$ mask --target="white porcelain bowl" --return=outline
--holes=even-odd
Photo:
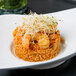
[[[12,54],[11,51],[10,46],[13,40],[13,38],[12,33],[14,29],[22,23],[22,17],[25,15],[1,15],[0,18],[0,69],[13,68],[13,69],[16,68],[28,68],[41,69],[52,68],[57,66],[63,63],[63,62],[76,55],[76,8],[72,9],[71,9],[63,11],[52,13],[47,14],[50,16],[51,14],[57,18],[57,19],[61,19],[61,22],[59,22],[58,29],[60,30],[61,36],[63,36],[65,40],[66,44],[66,47],[63,47],[58,55],[54,58],[46,61],[40,62],[30,62],[24,61],[20,59],[19,59]],[[27,18],[27,15],[26,16]]]

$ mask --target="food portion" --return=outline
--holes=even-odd
[[[57,30],[57,26],[58,24],[55,18],[56,17],[46,15],[42,15],[34,14],[27,17],[28,18],[23,17],[23,22],[21,26],[16,27],[16,28],[13,32],[13,40],[15,49],[15,53],[17,57],[22,59],[26,61],[35,62],[43,61],[51,59],[58,55],[59,52],[61,47],[60,36],[60,32],[61,31]]]

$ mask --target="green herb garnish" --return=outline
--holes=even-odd
[[[38,54],[33,54],[33,56],[36,56]]]
[[[29,43],[35,45],[35,43],[33,42],[31,42]]]
[[[31,29],[32,29],[32,27],[28,28]]]
[[[50,48],[53,48],[53,45],[51,45]]]
[[[55,22],[55,24],[58,24],[58,22]]]
[[[24,20],[25,20],[24,16],[23,19]]]
[[[61,19],[58,20],[61,21]]]

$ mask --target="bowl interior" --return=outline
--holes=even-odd
[[[65,42],[66,43],[62,44],[62,48],[59,54],[54,58],[50,60],[41,62],[27,62],[20,59],[19,59],[12,54],[10,48],[11,42],[12,44],[13,38],[12,33],[14,29],[22,23],[22,19],[24,15],[1,15],[0,18],[0,27],[1,25],[0,30],[0,62],[1,60],[0,65],[0,69],[3,68],[7,68],[22,67],[27,67],[35,65],[43,64],[51,62],[49,63],[51,63],[55,61],[70,55],[74,53],[76,53],[76,45],[75,47],[76,41],[76,25],[75,27],[76,21],[76,9],[72,9],[68,10],[54,13],[52,13],[53,17],[54,15],[57,19],[61,19],[61,22],[59,22],[58,29],[60,30],[61,36],[63,36],[65,40]],[[52,14],[49,13],[48,15],[50,16]],[[27,15],[24,17],[28,17]]]

